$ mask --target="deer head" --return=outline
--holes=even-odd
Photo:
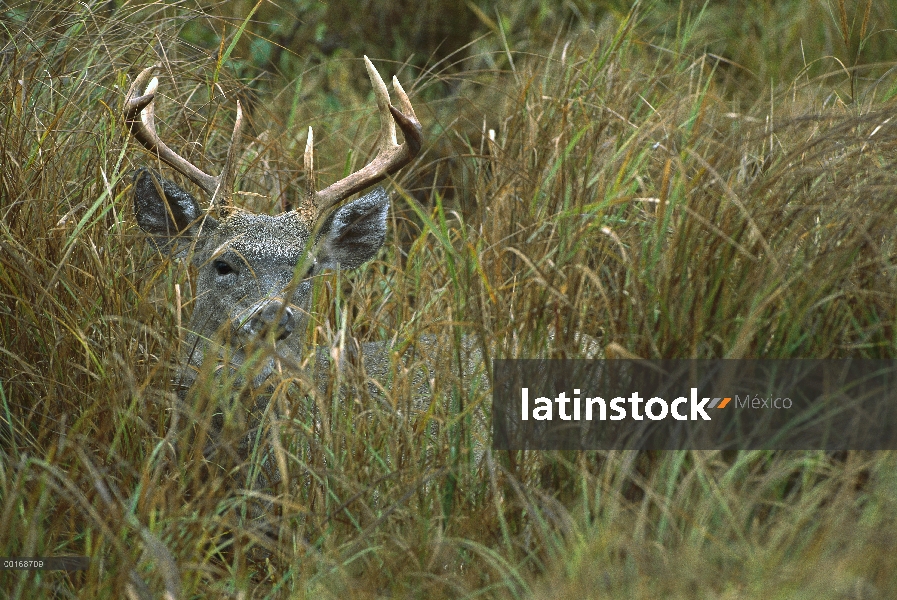
[[[159,80],[153,76],[156,66],[143,70],[132,83],[124,103],[124,116],[132,135],[144,148],[201,188],[209,198],[208,208],[203,210],[191,194],[146,168],[137,171],[134,181],[134,205],[137,222],[159,248],[188,257],[197,271],[193,312],[187,335],[182,385],[188,386],[218,339],[224,340],[231,368],[241,366],[251,348],[263,347],[271,350],[264,365],[253,374],[256,387],[267,378],[279,358],[295,360],[302,355],[305,330],[310,308],[311,277],[327,269],[353,269],[370,260],[384,243],[389,197],[381,187],[345,205],[342,201],[401,169],[417,155],[422,143],[422,129],[408,98],[395,76],[392,83],[401,103],[401,111],[391,104],[385,84],[368,58],[363,58],[377,98],[381,127],[378,154],[368,165],[321,191],[316,190],[313,151],[313,133],[310,127],[305,153],[306,189],[300,206],[277,215],[255,214],[236,207],[232,201],[238,152],[243,124],[242,109],[237,101],[235,125],[223,170],[217,177],[207,174],[169,148],[157,135],[154,122],[154,99]],[[396,139],[396,123],[404,135],[401,146]]]

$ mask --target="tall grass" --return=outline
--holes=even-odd
[[[475,17],[498,30],[456,57],[471,69],[450,76],[450,93],[427,75],[408,86],[429,140],[423,156],[395,181],[389,240],[379,258],[357,273],[329,275],[316,284],[311,343],[333,344],[343,332],[365,341],[394,340],[391,386],[376,395],[350,371],[344,395],[313,390],[300,374],[286,373],[262,393],[232,394],[202,382],[182,401],[170,385],[179,359],[178,327],[187,323],[193,298],[189,269],[154,253],[142,240],[131,213],[129,172],[153,160],[130,142],[119,112],[128,81],[145,65],[162,60],[159,129],[172,146],[212,172],[222,163],[235,95],[250,99],[249,145],[241,160],[240,198],[248,207],[269,212],[303,188],[300,157],[305,126],[314,123],[324,183],[363,163],[375,144],[374,110],[366,87],[339,87],[340,106],[326,82],[361,71],[354,62],[336,58],[287,81],[269,75],[270,93],[229,76],[229,66],[176,38],[198,16],[176,5],[5,5],[0,107],[0,556],[86,555],[92,562],[84,573],[1,572],[0,584],[10,597],[467,597],[743,597],[886,598],[897,590],[893,566],[897,482],[892,454],[766,453],[486,452],[490,409],[486,367],[472,373],[464,365],[473,351],[485,357],[581,356],[584,334],[608,357],[893,357],[895,338],[895,130],[891,80],[855,78],[848,98],[833,77],[801,75],[771,88],[763,77],[744,85],[702,49],[703,16],[682,8],[679,30],[658,35],[654,24],[667,8],[610,11],[588,31],[565,31],[542,40],[483,12]],[[422,406],[409,401],[415,372],[398,355],[433,333],[439,340],[431,401]],[[508,15],[532,15],[533,2],[509,7]]]

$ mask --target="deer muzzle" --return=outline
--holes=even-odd
[[[251,338],[265,337],[272,334],[276,341],[281,341],[290,336],[296,327],[296,321],[294,310],[277,300],[271,300],[255,308],[249,318],[238,328],[240,333]]]

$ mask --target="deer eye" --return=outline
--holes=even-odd
[[[317,261],[312,261],[311,263],[306,270],[305,275],[304,273],[303,279],[307,279],[311,277],[315,274],[316,262]]]
[[[222,260],[215,260],[213,263],[213,267],[216,271],[219,276],[225,276],[235,272],[235,270],[226,262]]]

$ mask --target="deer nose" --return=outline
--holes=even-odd
[[[282,341],[291,335],[295,328],[295,319],[293,310],[279,301],[270,301],[254,313],[252,317],[245,322],[241,328],[243,332],[251,336],[267,335],[268,332],[273,330],[277,341]]]

